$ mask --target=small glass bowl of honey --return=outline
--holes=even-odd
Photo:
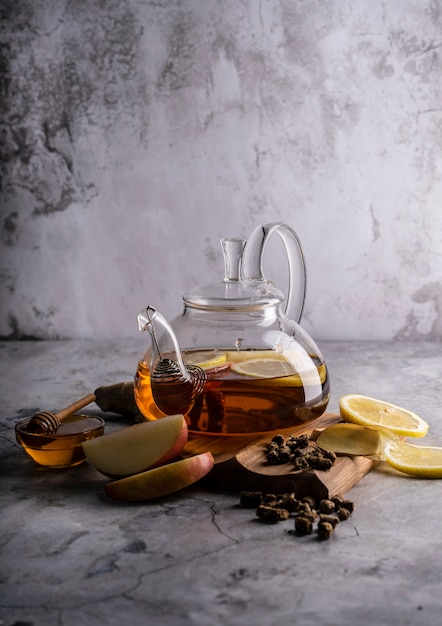
[[[37,433],[28,431],[29,418],[22,420],[15,425],[15,431],[16,439],[26,453],[38,464],[52,468],[68,468],[81,464],[85,459],[82,443],[87,440],[101,436],[104,432],[105,422],[101,417],[76,414],[65,418],[61,423],[55,433]]]

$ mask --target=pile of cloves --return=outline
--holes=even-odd
[[[265,451],[266,460],[268,464],[273,465],[289,463],[293,463],[295,470],[320,470],[327,471],[333,466],[336,460],[336,456],[334,452],[320,448],[306,433],[298,436],[292,435],[285,437],[281,434],[276,434],[267,445]]]
[[[319,539],[325,540],[330,538],[339,522],[347,520],[354,510],[354,503],[340,495],[333,496],[329,499],[317,499],[311,496],[307,496],[297,499],[294,493],[278,494],[268,494],[264,495],[259,491],[242,491],[240,495],[240,505],[249,508],[255,508],[257,517],[266,522],[276,523],[294,517],[294,534],[301,536],[308,535],[313,533],[315,523],[317,523],[316,530]]]

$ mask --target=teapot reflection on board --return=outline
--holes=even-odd
[[[184,413],[191,432],[222,435],[261,433],[287,428],[311,421],[324,413],[329,400],[330,388],[327,370],[323,357],[313,340],[299,325],[305,298],[306,280],[304,256],[298,236],[288,225],[281,223],[266,223],[257,227],[248,239],[223,239],[221,243],[224,255],[225,275],[223,281],[197,287],[183,296],[183,312],[169,323],[155,308],[149,306],[138,314],[139,329],[150,332],[151,341],[138,366],[134,382],[135,400],[145,419],[152,420],[174,413]],[[263,276],[263,254],[269,237],[275,233],[281,238],[288,258],[289,280],[287,297]]]

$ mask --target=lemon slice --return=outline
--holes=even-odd
[[[263,358],[255,358],[244,361],[237,362],[232,364],[231,369],[236,373],[255,378],[277,378],[294,375],[296,372],[292,365],[286,360],[279,358]]]
[[[393,404],[365,396],[356,394],[350,394],[340,397],[340,413],[345,421],[371,427],[383,427],[388,428],[399,436],[422,437],[428,432],[429,426],[426,422],[413,412]]]
[[[197,365],[203,369],[209,369],[216,368],[223,365],[227,363],[227,352],[219,352],[221,353],[214,352],[203,351],[191,353],[186,356],[186,363],[189,364]]]
[[[391,441],[384,450],[384,457],[387,463],[394,468],[402,472],[413,476],[425,478],[442,478],[442,447],[417,446],[403,441]]]
[[[280,378],[257,379],[257,384],[267,386],[301,387],[317,385],[322,385],[326,379],[327,375],[325,364],[322,364],[319,368],[313,367],[309,370],[301,373],[288,375],[279,377]]]
[[[230,362],[241,362],[259,359],[265,359],[283,361],[288,361],[282,354],[270,349],[266,349],[264,350],[233,350],[227,352],[227,360]]]

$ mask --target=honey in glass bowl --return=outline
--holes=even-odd
[[[39,433],[29,432],[28,427],[31,418],[27,418],[17,423],[15,427],[16,440],[30,457],[38,464],[52,468],[66,468],[75,466],[84,462],[85,458],[81,442],[103,435],[105,423],[101,417],[76,414],[65,418],[60,425],[55,433]]]

